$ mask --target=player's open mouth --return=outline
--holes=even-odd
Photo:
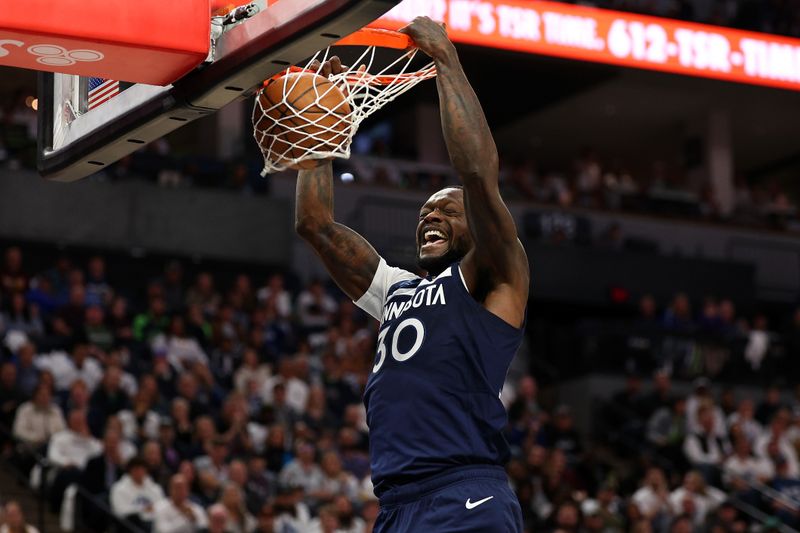
[[[439,248],[446,247],[448,243],[447,235],[442,231],[435,229],[428,229],[423,234],[421,251],[433,251]]]

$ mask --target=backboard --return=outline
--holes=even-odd
[[[44,178],[60,181],[74,181],[94,173],[128,154],[192,121],[215,112],[233,101],[248,97],[267,78],[292,65],[299,63],[316,52],[378,18],[397,4],[401,0],[257,0],[257,14],[231,28],[217,39],[212,58],[173,83],[164,87],[144,84],[109,83],[103,86],[104,80],[64,74],[39,73],[39,109],[38,170]]]

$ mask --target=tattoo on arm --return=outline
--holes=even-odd
[[[379,261],[379,256],[372,246],[359,234],[346,226],[335,222],[333,214],[333,185],[332,170],[329,162],[317,167],[299,172],[296,195],[296,214],[295,225],[298,232],[312,247],[323,262],[332,278],[351,299],[357,300],[367,291],[375,274]]]

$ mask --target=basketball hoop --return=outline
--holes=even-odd
[[[300,166],[305,161],[334,158],[349,158],[352,139],[363,120],[421,82],[436,76],[436,70],[432,60],[420,68],[411,66],[419,51],[407,35],[393,31],[370,28],[364,28],[317,53],[304,67],[293,66],[267,81],[257,95],[252,116],[255,137],[265,158],[265,167],[262,175]],[[294,93],[299,77],[285,77],[293,73],[314,73],[310,66],[315,61],[323,63],[336,53],[334,49],[345,46],[365,48],[342,72],[329,77],[330,84],[312,86],[301,94],[303,104],[301,109],[294,105],[299,99]],[[376,56],[385,56],[384,50],[399,51],[401,55],[382,67]],[[277,100],[266,96],[271,84],[278,83],[284,78]],[[341,113],[346,106],[336,106],[333,110],[324,104],[333,98],[346,101],[350,112]],[[313,98],[304,97],[309,90],[313,90]],[[270,92],[277,92],[273,87]]]

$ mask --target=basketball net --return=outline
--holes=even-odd
[[[263,175],[284,170],[303,161],[336,158],[349,158],[352,139],[363,120],[421,82],[436,77],[436,69],[432,61],[419,69],[412,69],[412,63],[418,52],[416,47],[401,51],[401,55],[384,68],[376,68],[374,73],[376,50],[387,45],[373,44],[368,46],[350,67],[345,67],[341,73],[331,75],[326,89],[317,91],[314,100],[300,109],[293,107],[287,97],[293,91],[293,83],[284,83],[282,100],[266,108],[260,91],[256,97],[252,119],[254,125],[267,120],[266,127],[254,127],[254,136],[260,147],[265,160]],[[348,114],[326,109],[322,103],[329,91],[339,90],[352,111]],[[265,83],[265,87],[275,79],[292,72],[314,72],[310,67],[314,61],[325,62],[333,55],[330,47],[315,55],[304,68],[292,67]]]

